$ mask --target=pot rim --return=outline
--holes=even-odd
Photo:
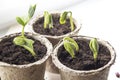
[[[106,68],[110,68],[111,65],[115,62],[116,54],[115,50],[114,49],[110,44],[109,42],[102,40],[98,38],[97,37],[98,42],[105,46],[109,49],[111,57],[111,59],[107,64],[100,68],[93,70],[87,70],[89,71],[81,70],[74,70],[64,65],[58,60],[57,55],[57,54],[59,47],[63,45],[63,42],[60,42],[54,50],[52,56],[53,63],[54,63],[56,67],[57,67],[62,71],[74,74],[74,75],[78,75],[85,76],[92,75],[100,72],[106,69]],[[74,37],[72,38],[78,39],[78,38],[82,39],[86,39],[89,40],[93,38],[94,37],[83,36],[79,36],[81,35]]]
[[[47,51],[44,57],[41,59],[35,62],[27,64],[19,65],[11,64],[3,62],[0,61],[0,66],[5,67],[10,67],[23,68],[24,67],[25,68],[36,65],[39,65],[45,62],[51,54],[53,50],[53,46],[52,45],[49,41],[48,39],[43,36],[38,36],[32,33],[27,32],[26,35],[30,36],[39,41],[44,45],[46,46],[47,50]],[[20,33],[15,33],[13,34],[7,35],[1,38],[0,37],[0,41],[5,38],[10,37],[17,36],[15,35],[20,35]]]
[[[82,25],[81,23],[77,23],[76,19],[73,17],[73,21],[76,27],[75,30],[66,34],[58,36],[46,35],[41,34],[37,33],[33,30],[33,25],[39,18],[43,17],[44,14],[40,14],[38,15],[32,19],[31,20],[27,25],[26,29],[24,30],[32,32],[38,35],[42,35],[48,38],[52,38],[57,39],[62,38],[66,36],[69,36],[74,34],[80,30]],[[63,12],[58,11],[49,12],[52,14],[59,14],[59,15]]]

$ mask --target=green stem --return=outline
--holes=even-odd
[[[73,22],[72,13],[73,12],[69,11],[70,15],[70,19],[71,29],[72,32],[74,30],[74,26]]]
[[[97,61],[98,53],[96,52],[94,52],[93,56],[94,58],[95,63]]]
[[[53,15],[49,14],[49,19],[50,17],[49,24],[49,29],[52,29],[53,27],[53,21],[52,16]]]
[[[22,37],[24,37],[24,26],[22,26]]]

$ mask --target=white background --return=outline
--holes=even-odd
[[[112,66],[110,72],[108,80],[119,80],[115,75],[116,72],[120,72],[120,48],[120,36],[119,38],[120,32],[120,0],[18,0],[0,0],[0,36],[2,36],[5,34],[11,33],[13,32],[20,31],[21,26],[14,26],[15,23],[16,25],[15,18],[17,16],[26,15],[28,9],[30,4],[38,3],[37,4],[37,6],[36,15],[43,12],[44,10],[51,11],[55,11],[57,10],[62,11],[66,10],[69,11],[69,10],[73,12],[73,16],[77,19],[78,22],[82,23],[82,27],[80,33],[78,34],[83,35],[97,37],[110,42],[113,47],[115,48],[117,56],[115,64]],[[50,79],[53,80],[59,80],[57,79]],[[55,77],[56,75],[51,75]]]

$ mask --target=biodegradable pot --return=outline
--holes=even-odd
[[[26,35],[31,37],[39,41],[44,45],[46,46],[47,50],[47,51],[43,58],[35,62],[28,64],[21,65],[9,64],[4,62],[0,62],[0,74],[1,80],[44,80],[44,75],[45,71],[46,61],[52,52],[53,46],[52,48],[52,44],[48,41],[50,40],[48,40],[42,36],[36,36],[36,35],[31,33],[27,33]],[[9,35],[0,39],[0,41],[5,38],[7,37],[11,37],[19,35],[17,34],[12,34],[10,35]]]
[[[111,59],[110,60],[107,64],[100,68],[93,70],[74,70],[62,64],[59,60],[57,54],[58,54],[58,50],[62,45],[63,47],[63,42],[62,42],[59,44],[58,45],[54,50],[54,51],[52,55],[53,62],[58,69],[59,69],[61,77],[61,80],[69,80],[67,79],[72,80],[107,80],[108,75],[109,71],[109,70],[111,66],[115,61],[116,55],[114,49],[108,42],[98,39],[98,42],[107,47],[110,52]],[[81,36],[72,37],[75,39],[84,39],[88,40],[92,39],[91,37]]]
[[[50,41],[53,45],[54,47],[59,41],[59,40],[66,36],[70,36],[77,35],[79,31],[81,28],[81,23],[77,23],[76,19],[74,18],[73,17],[73,22],[76,27],[75,30],[70,32],[63,35],[57,36],[46,35],[40,34],[34,31],[33,26],[33,24],[41,18],[43,17],[43,13],[42,15],[39,15],[32,19],[28,24],[25,30],[28,31],[32,32],[38,35],[42,35],[49,39]],[[60,13],[57,12],[51,13],[53,15],[56,14],[54,15],[59,15],[62,13],[58,12]]]
[[[27,25],[26,30],[34,33],[38,35],[42,35],[50,40],[50,41],[53,45],[55,48],[55,46],[60,40],[61,39],[65,37],[66,36],[70,36],[77,35],[81,27],[81,26],[80,22],[79,25],[75,19],[74,17],[73,20],[73,21],[76,27],[74,31],[68,33],[63,35],[57,36],[45,35],[37,33],[33,30],[33,25],[38,19],[43,17],[43,15],[40,15],[38,16],[32,20],[31,20],[29,24]],[[47,61],[47,63],[46,70],[53,73],[59,73],[58,69],[56,68],[52,62],[52,58],[50,57]],[[56,12],[58,13],[54,12],[50,14],[54,15],[55,14],[60,15],[60,12]]]

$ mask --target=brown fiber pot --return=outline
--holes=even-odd
[[[73,31],[64,35],[58,36],[44,35],[43,36],[47,38],[48,38],[48,40],[53,44],[54,48],[55,46],[60,40],[61,39],[66,36],[70,36],[77,35],[81,28],[81,24],[79,22],[79,25],[75,19],[74,17],[73,20],[73,21],[76,27],[77,28]],[[47,63],[46,70],[52,73],[59,73],[58,69],[56,68],[52,62],[52,58],[50,56],[49,59],[48,58]],[[29,31],[34,33],[38,35],[42,35],[43,34],[39,34],[35,32],[34,32],[32,24],[33,25],[39,18],[43,17],[43,13],[42,15],[40,15],[36,17],[32,20],[30,22],[27,26],[26,29],[26,31]],[[52,13],[50,14],[56,14],[60,15],[60,12],[54,12]]]
[[[1,80],[44,80],[44,75],[45,71],[46,61],[52,52],[53,48],[51,43],[48,41],[50,40],[48,40],[42,36],[36,36],[35,34],[27,33],[29,34],[25,34],[32,37],[37,40],[39,40],[42,44],[46,46],[47,50],[47,52],[43,58],[33,63],[22,65],[18,65],[10,64],[2,62],[0,62],[0,74]],[[11,37],[19,34],[12,34],[7,36],[5,36],[8,37],[9,36]],[[2,37],[1,39],[0,37],[0,41],[4,38],[6,38],[4,37]]]
[[[115,62],[116,54],[113,47],[107,42],[102,40],[98,39],[98,42],[102,44],[107,47],[110,52],[111,58],[111,60],[104,66],[98,69],[94,70],[83,71],[81,70],[74,70],[68,67],[67,67],[61,63],[58,59],[57,55],[59,47],[63,45],[63,42],[62,42],[59,44],[58,45],[54,50],[53,54],[52,55],[53,62],[58,69],[59,69],[61,77],[61,80],[107,80],[108,76],[109,70],[112,64]],[[84,39],[88,40],[92,39],[91,37],[81,36],[72,37],[75,39]]]

